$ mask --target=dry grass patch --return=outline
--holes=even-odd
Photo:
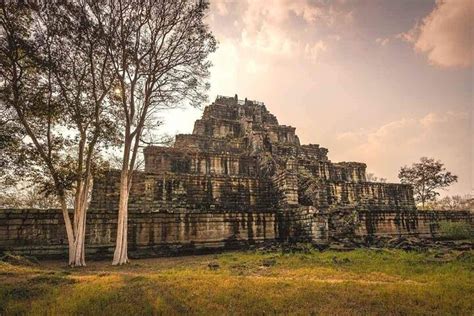
[[[55,262],[42,263],[34,267],[21,267],[0,263],[0,281],[4,281],[0,287],[0,314],[101,315],[167,315],[190,314],[198,315],[249,314],[292,314],[387,315],[423,314],[440,315],[450,314],[469,315],[474,308],[473,299],[474,290],[473,253],[452,253],[442,263],[435,260],[440,254],[396,251],[384,251],[358,250],[346,253],[326,252],[314,252],[302,254],[239,252],[203,256],[138,260],[125,267],[112,267],[109,262],[92,262],[88,267],[81,269],[68,269]]]

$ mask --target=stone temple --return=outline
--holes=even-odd
[[[357,162],[333,162],[328,159],[328,150],[316,144],[301,145],[293,127],[280,124],[262,102],[219,96],[214,102],[205,108],[201,119],[196,120],[192,134],[177,135],[173,147],[150,146],[144,149],[145,168],[135,173],[129,199],[129,251],[131,256],[149,256],[172,253],[196,252],[204,250],[238,248],[263,242],[304,241],[327,243],[337,238],[357,237],[414,235],[432,237],[437,234],[440,220],[472,222],[472,214],[459,212],[416,212],[411,185],[368,182],[366,178],[366,164]],[[4,251],[41,256],[64,256],[67,252],[66,236],[61,214],[58,210],[0,210],[0,252]],[[108,256],[114,251],[119,195],[119,171],[112,170],[95,180],[87,221],[86,248],[89,255]]]
[[[385,211],[407,214],[415,210],[412,188],[408,185],[366,182],[366,164],[355,162],[332,163],[328,158],[328,150],[316,144],[301,145],[294,127],[279,124],[277,118],[269,112],[263,102],[238,99],[237,95],[233,97],[218,96],[215,102],[205,108],[201,119],[195,121],[193,133],[177,135],[173,147],[150,146],[144,149],[145,170],[136,174],[130,196],[129,211],[135,216],[139,214],[151,221],[150,227],[140,231],[155,243],[166,241],[179,242],[214,242],[252,241],[271,239],[308,239],[327,238],[330,231],[343,231],[348,228],[340,224],[346,222],[356,214],[379,213]],[[96,182],[91,208],[101,210],[117,210],[119,173],[111,171],[102,182]],[[152,221],[160,213],[179,225],[163,225],[163,219]]]
[[[218,96],[215,102],[205,108],[201,119],[195,121],[193,133],[177,135],[173,147],[150,146],[144,149],[145,165],[142,186],[132,193],[132,200],[143,201],[139,208],[168,211],[182,209],[190,212],[201,211],[246,211],[295,209],[312,206],[316,212],[325,212],[339,208],[358,210],[411,210],[415,208],[411,187],[407,185],[366,182],[366,164],[357,162],[345,162],[333,163],[328,158],[328,150],[316,144],[301,145],[294,127],[279,124],[277,118],[269,112],[262,102],[237,99],[237,94],[234,98]],[[94,205],[110,207],[106,203],[114,203],[113,191],[101,196],[96,190]]]

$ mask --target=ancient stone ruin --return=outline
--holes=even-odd
[[[436,235],[439,220],[472,222],[472,215],[466,212],[450,213],[417,213],[410,185],[368,182],[366,178],[366,164],[357,162],[331,162],[328,158],[328,150],[316,144],[301,145],[294,127],[279,124],[277,118],[269,112],[262,102],[219,96],[214,102],[205,108],[201,119],[195,122],[193,133],[177,135],[173,147],[150,146],[144,149],[145,169],[135,173],[129,201],[129,248],[132,255],[141,256],[221,248],[237,248],[268,241],[306,241],[324,243],[337,238],[377,236],[392,236],[413,235],[430,237]],[[0,249],[13,250],[20,253],[62,255],[66,250],[65,234],[60,213],[56,210],[3,210],[0,214]],[[119,172],[113,170],[95,181],[87,222],[87,247],[90,254],[107,255],[113,250],[117,219]]]
[[[366,182],[366,164],[357,162],[345,162],[333,163],[328,158],[328,150],[315,144],[301,145],[294,127],[279,124],[277,118],[269,112],[264,104],[258,101],[240,100],[235,97],[219,97],[213,103],[205,108],[202,118],[195,122],[193,133],[177,135],[173,147],[150,146],[144,149],[145,171],[136,174],[135,189],[131,193],[131,208],[137,211],[192,212],[232,212],[291,211],[295,213],[307,211],[325,213],[335,210],[370,211],[396,210],[411,211],[415,209],[412,190],[409,185]],[[92,208],[103,209],[116,209],[118,200],[116,187],[118,183],[115,173],[109,173],[104,182],[96,182],[93,195]]]

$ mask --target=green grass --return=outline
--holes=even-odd
[[[349,252],[317,252],[289,254],[278,253],[236,252],[215,255],[137,260],[124,267],[111,267],[108,262],[90,262],[88,268],[72,269],[62,266],[63,262],[43,262],[39,266],[25,267],[0,263],[0,315],[21,314],[74,315],[164,315],[190,314],[207,315],[240,314],[265,315],[270,314],[407,315],[472,315],[474,291],[474,253],[407,252],[395,250],[358,250]],[[219,264],[217,269],[209,269],[209,263]]]
[[[442,238],[447,239],[457,240],[464,239],[469,239],[474,240],[474,232],[470,224],[466,222],[456,222],[442,221],[438,224],[440,225],[439,231]]]

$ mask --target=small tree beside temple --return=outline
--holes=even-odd
[[[443,162],[432,158],[422,157],[418,163],[414,163],[411,167],[405,166],[400,169],[399,176],[401,183],[410,184],[413,186],[416,201],[421,204],[424,209],[427,202],[434,201],[439,194],[436,190],[445,188],[457,181],[458,177],[445,169]]]

